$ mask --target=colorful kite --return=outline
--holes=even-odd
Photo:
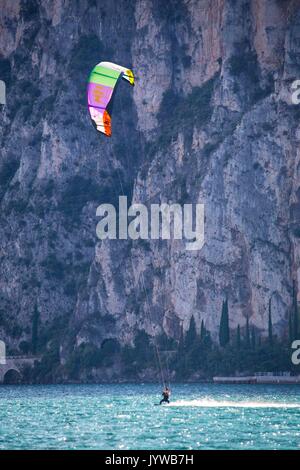
[[[99,62],[93,69],[89,77],[87,95],[89,112],[92,120],[97,130],[108,136],[111,136],[111,117],[113,98],[117,85],[120,79],[124,79],[134,86],[134,76],[132,71],[126,68],[110,62]]]

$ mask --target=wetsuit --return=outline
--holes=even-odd
[[[165,390],[162,394],[163,397],[161,401],[160,402],[160,406],[163,402],[170,403],[169,400],[170,393],[166,391]]]

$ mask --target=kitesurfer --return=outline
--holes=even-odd
[[[165,402],[168,403],[170,403],[169,399],[171,394],[171,390],[167,387],[165,387],[162,393],[163,398],[162,399],[160,402],[160,405]]]

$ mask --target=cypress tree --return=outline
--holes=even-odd
[[[298,312],[297,297],[297,293],[295,279],[293,282],[293,339],[298,339],[298,331],[299,327],[298,320]]]
[[[251,343],[250,338],[250,330],[249,321],[249,317],[247,314],[246,323],[246,347],[249,348],[250,348]]]
[[[179,376],[185,376],[186,366],[186,356],[185,352],[184,335],[183,324],[181,324],[180,336],[178,345],[177,362],[177,367]]]
[[[236,341],[237,349],[240,349],[241,347],[241,338],[240,325],[238,324],[237,328]]]
[[[202,342],[203,342],[206,336],[206,330],[204,325],[204,321],[202,319],[201,323],[200,338]]]
[[[228,302],[227,297],[226,299],[222,304],[222,310],[220,323],[219,336],[219,341],[221,346],[224,347],[228,344],[230,339],[229,322],[228,306]]]
[[[196,325],[195,320],[193,314],[190,321],[190,323],[189,328],[186,334],[185,345],[186,343],[186,348],[188,349],[192,348],[195,344],[197,339]]]
[[[292,343],[294,339],[293,324],[293,317],[291,311],[289,314],[289,339],[290,343]]]
[[[269,309],[268,326],[268,338],[270,346],[274,345],[273,344],[273,331],[272,318],[271,303],[271,299],[269,299]]]
[[[35,307],[32,319],[32,338],[31,345],[32,353],[35,354],[36,354],[37,349],[38,337],[38,328],[39,318],[39,314],[38,309],[36,304]]]
[[[184,337],[183,324],[181,324],[180,331],[180,336],[178,346],[178,351],[179,355],[183,354],[184,352]]]
[[[254,351],[256,348],[256,341],[255,330],[253,326],[252,325],[251,332],[251,346]]]
[[[212,343],[210,332],[211,331],[206,330],[206,327],[205,330],[204,344],[206,348],[207,349],[211,349]]]

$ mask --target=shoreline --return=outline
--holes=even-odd
[[[182,380],[174,381],[171,385],[195,384],[226,385],[300,385],[300,376],[292,377],[279,377],[214,377],[210,380]],[[135,381],[132,380],[128,381],[105,381],[93,382],[75,381],[53,382],[35,382],[31,383],[27,382],[13,383],[0,383],[0,387],[15,386],[50,386],[63,385],[63,386],[76,385],[152,385],[162,386],[159,381]]]

